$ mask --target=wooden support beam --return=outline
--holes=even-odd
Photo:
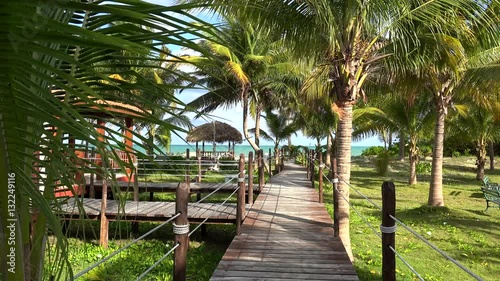
[[[187,253],[189,246],[189,226],[187,226],[187,231],[185,231],[185,228],[188,223],[188,218],[187,214],[188,210],[189,192],[189,183],[186,182],[179,184],[176,193],[176,214],[181,213],[175,220],[174,230],[175,236],[174,240],[176,245],[180,245],[175,249],[174,256],[174,270],[173,277],[174,281],[186,281],[186,275]]]
[[[236,217],[237,235],[241,235],[241,225],[244,218],[245,212],[245,177],[245,158],[243,152],[241,155],[240,153],[239,164],[239,169],[238,182],[239,188],[237,194],[237,206]]]
[[[395,187],[393,182],[384,182],[382,185],[382,222],[381,226],[382,236],[382,276],[384,281],[396,281],[396,260],[395,253],[389,248],[391,247],[395,250],[395,222],[393,218],[395,216],[396,202]]]
[[[253,205],[253,177],[254,161],[253,152],[249,152],[248,163],[248,190],[247,194],[248,198],[248,204]]]
[[[322,151],[320,150],[318,150],[317,156],[319,161],[318,170],[319,180],[318,178],[319,184],[319,203],[323,203],[323,166],[322,155]]]
[[[259,176],[258,174],[259,182],[259,191],[261,192],[265,183],[265,179],[264,162],[264,153],[262,149],[258,151],[258,170]]]

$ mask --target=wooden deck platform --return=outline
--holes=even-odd
[[[175,213],[175,202],[128,201],[123,202],[121,206],[118,200],[107,200],[106,217],[110,220],[137,221],[155,221],[162,222],[172,217]],[[225,204],[222,206],[218,203],[188,203],[188,218],[190,222],[195,223],[200,222],[208,217],[207,223],[236,223],[236,204]],[[83,200],[78,203],[71,197],[68,201],[61,205],[61,216],[66,219],[76,219],[81,218],[79,211],[79,206],[83,207],[85,214],[84,218],[89,219],[98,219],[101,214],[101,199],[81,198],[77,200]]]
[[[241,235],[236,237],[230,245],[210,280],[359,280],[340,239],[333,237],[333,223],[323,204],[318,203],[318,194],[306,179],[305,169],[297,165],[287,164],[285,170],[268,182],[250,210],[243,224]]]

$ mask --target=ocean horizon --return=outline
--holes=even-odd
[[[166,154],[173,155],[184,155],[189,148],[190,153],[195,153],[196,149],[196,145],[180,145],[176,144],[170,146],[170,151]],[[249,145],[235,145],[235,154],[240,154],[242,153],[246,155],[254,149]],[[371,146],[351,146],[351,156],[360,156],[364,150]],[[269,153],[269,149],[273,150],[275,146],[269,145],[262,145],[260,149],[263,149],[265,154]],[[228,146],[226,145],[217,145],[217,151],[228,151]],[[209,145],[205,145],[205,151],[212,151],[213,149],[211,144],[207,144]],[[315,146],[308,146],[310,148],[314,150]],[[164,149],[163,151],[164,153],[168,150]],[[201,149],[201,144],[198,148]],[[142,150],[141,147],[137,149]]]

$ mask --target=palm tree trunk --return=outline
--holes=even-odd
[[[400,161],[404,161],[405,149],[405,137],[403,132],[401,130],[399,138],[399,159]]]
[[[339,103],[340,113],[340,119],[338,125],[336,137],[337,153],[337,169],[340,180],[338,185],[339,195],[340,195],[335,203],[338,207],[339,213],[339,236],[351,260],[353,260],[353,257],[351,248],[349,228],[349,215],[350,211],[348,202],[349,198],[349,187],[351,166],[351,154],[352,132],[352,103]]]
[[[259,150],[259,148],[257,144],[251,139],[248,128],[248,109],[249,105],[248,94],[248,90],[243,90],[242,96],[243,112],[243,126],[244,136],[245,138],[255,151]]]
[[[489,150],[490,166],[490,170],[493,171],[494,169],[494,143],[495,142],[491,141],[489,143]]]
[[[409,185],[412,185],[417,183],[416,165],[418,161],[418,155],[417,144],[416,140],[412,139],[410,139],[409,157],[410,165],[410,170]]]
[[[261,121],[260,119],[262,111],[262,109],[260,105],[257,105],[256,113],[255,128],[255,145],[256,143],[257,147],[260,147],[260,125]],[[257,149],[256,151],[258,151]]]
[[[477,170],[476,179],[481,181],[484,177],[485,173],[486,157],[487,153],[486,148],[486,142],[482,139],[481,139],[477,141],[476,148],[476,155],[477,157],[476,162]]]
[[[327,138],[327,151],[325,160],[325,164],[328,166],[330,165],[331,157],[332,143],[332,139],[330,133],[328,133]]]
[[[432,162],[431,179],[429,191],[428,204],[430,206],[444,206],[443,188],[442,183],[443,172],[442,168],[443,164],[443,155],[444,137],[445,117],[446,115],[444,107],[446,106],[442,100],[438,100],[438,110],[436,119],[436,123],[434,141],[434,146],[432,154]]]

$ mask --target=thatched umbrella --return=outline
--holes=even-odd
[[[198,142],[202,141],[203,145],[203,152],[205,151],[204,146],[204,142],[210,142],[214,144],[213,151],[214,149],[214,158],[215,156],[216,143],[220,143],[229,142],[229,152],[231,152],[231,143],[233,143],[233,149],[232,151],[234,155],[234,143],[242,143],[242,136],[240,132],[235,128],[226,123],[215,121],[213,122],[204,124],[194,128],[188,134],[186,140],[189,142],[196,142],[196,148],[198,151]]]

